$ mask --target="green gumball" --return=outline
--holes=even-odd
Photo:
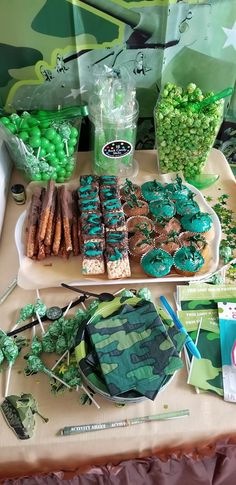
[[[45,149],[47,149],[47,147],[48,147],[50,143],[48,139],[44,137],[42,137],[41,140],[41,147]]]
[[[75,138],[70,138],[68,142],[68,146],[72,146],[72,147],[76,145],[77,143],[77,139]]]
[[[10,121],[10,119],[6,117],[2,117],[0,120],[5,126],[9,125]]]
[[[29,133],[30,137],[41,137],[41,130],[36,126],[32,128],[31,128]]]
[[[21,140],[25,142],[29,139],[29,135],[27,131],[21,131],[18,135],[18,136]]]
[[[32,179],[32,181],[41,181],[42,179],[41,174],[36,174],[31,177]]]
[[[29,145],[33,148],[39,148],[41,145],[41,139],[38,137],[30,137],[28,143],[29,141]]]
[[[54,138],[57,134],[55,129],[53,128],[48,128],[45,133],[45,137],[49,140],[50,140],[50,141],[54,139]]]
[[[10,124],[6,125],[9,131],[10,130],[14,135],[16,132],[16,126],[12,123],[8,123]]]
[[[79,133],[78,134],[78,130],[74,127],[71,127],[71,137],[76,138],[77,138]]]
[[[75,151],[74,147],[72,146],[68,146],[68,155],[73,155]]]
[[[64,177],[57,177],[56,181],[59,183],[64,183],[65,179]]]
[[[47,181],[50,180],[50,175],[47,173],[43,173],[42,172],[41,177],[43,181]]]

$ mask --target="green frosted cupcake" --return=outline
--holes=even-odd
[[[191,196],[190,198],[179,200],[177,200],[175,205],[176,209],[176,213],[181,216],[187,215],[191,216],[201,211],[200,210],[199,206],[196,201],[195,202]]]
[[[183,200],[189,197],[189,195],[193,193],[192,192],[189,188],[182,183],[182,181],[181,177],[177,176],[175,181],[176,182],[167,184],[165,188],[165,193],[171,200],[175,201],[179,200]]]
[[[176,211],[174,203],[168,200],[152,200],[149,204],[149,208],[150,212],[157,222],[162,222],[170,220],[174,215]]]
[[[207,233],[211,229],[213,222],[211,216],[207,213],[199,212],[195,214],[190,216],[186,215],[181,218],[181,224],[183,228],[185,231],[189,231],[197,233]]]
[[[167,275],[170,271],[173,264],[173,260],[172,256],[165,251],[161,249],[152,249],[143,256],[141,260],[141,266],[144,271],[147,275],[159,278]]]
[[[154,181],[148,181],[144,183],[141,185],[141,189],[142,197],[148,202],[152,200],[157,200],[161,198],[162,200],[164,193],[164,188],[162,184],[156,180],[152,180]]]
[[[192,276],[200,270],[204,264],[205,261],[200,252],[193,246],[183,247],[178,250],[174,256],[174,264],[176,272],[184,276]]]

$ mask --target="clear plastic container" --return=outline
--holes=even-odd
[[[196,103],[202,101],[204,97],[200,89],[193,84],[188,85],[185,90],[172,84],[167,84],[161,94],[154,109],[155,133],[159,172],[166,173],[182,171],[184,175],[187,179],[194,179],[200,175],[204,167],[208,157],[209,152],[213,145],[223,119],[223,100],[218,101],[196,112],[190,109],[190,103]]]
[[[14,114],[0,118],[0,134],[6,143],[10,154],[17,169],[23,173],[27,181],[37,181],[54,179],[57,183],[62,183],[68,180],[72,177],[76,164],[77,148],[79,140],[81,123],[82,117],[70,118],[70,112],[68,107],[64,114],[43,111],[32,114],[25,112],[20,116],[14,113]]]
[[[96,96],[90,98],[89,105],[89,117],[92,123],[93,154],[93,171],[98,175],[115,175],[121,177],[133,177],[137,175],[137,163],[134,159],[134,154],[136,138],[137,122],[139,110],[138,103],[139,102],[135,101],[131,114],[114,121],[110,118],[101,116],[101,112],[98,105]]]

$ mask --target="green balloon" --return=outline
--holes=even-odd
[[[29,139],[29,143],[32,148],[37,148],[41,146],[41,139],[38,137],[30,137]]]
[[[27,141],[29,139],[29,135],[28,132],[24,131],[21,131],[18,135],[18,137],[24,141]]]
[[[45,137],[50,140],[52,140],[57,134],[55,129],[53,128],[48,128],[45,133]]]

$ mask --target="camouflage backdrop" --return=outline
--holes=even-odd
[[[236,73],[236,15],[235,0],[94,0],[1,0],[0,21],[0,102],[9,111],[15,109],[54,108],[60,105],[77,104],[81,98],[86,100],[92,69],[95,65],[126,66],[136,82],[138,98],[140,105],[140,118],[137,148],[152,148],[154,139],[152,117],[153,107],[163,83],[170,80],[182,85],[191,81],[196,82],[204,90],[218,90],[235,85]],[[236,119],[236,94],[232,97],[226,119],[231,122]]]

